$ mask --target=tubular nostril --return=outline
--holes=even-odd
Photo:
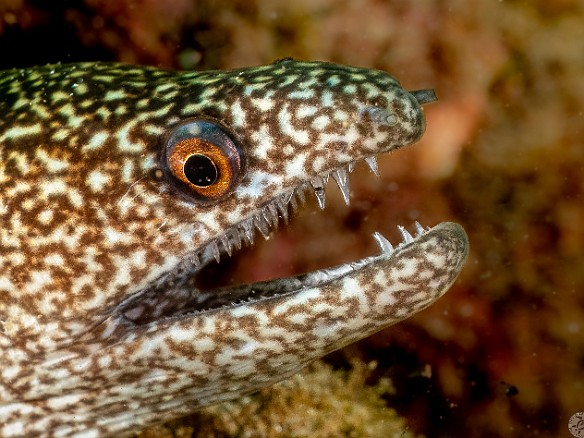
[[[437,101],[437,97],[434,90],[432,89],[424,89],[420,90],[410,91],[410,94],[412,94],[418,102],[421,105]]]

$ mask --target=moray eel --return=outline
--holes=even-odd
[[[429,306],[449,288],[461,270],[469,248],[463,228],[448,222],[427,230],[418,225],[413,235],[402,227],[403,241],[395,247],[376,232],[380,254],[296,277],[214,290],[198,290],[193,281],[201,268],[253,242],[256,231],[268,236],[309,189],[324,207],[324,185],[331,176],[349,199],[348,171],[362,159],[376,172],[375,155],[417,142],[426,127],[421,105],[435,99],[432,90],[406,91],[386,72],[325,63],[282,60],[271,65],[227,71],[177,72],[118,64],[83,63],[2,71],[0,79],[0,436],[119,436],[264,387],[293,374],[313,360],[397,322]]]

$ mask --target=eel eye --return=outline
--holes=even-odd
[[[186,121],[175,127],[166,137],[163,161],[167,171],[173,177],[184,192],[201,204],[213,204],[232,192],[241,175],[243,156],[242,151],[225,128],[219,124],[212,121],[196,119]]]

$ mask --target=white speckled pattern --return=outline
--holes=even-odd
[[[425,308],[446,292],[462,268],[469,248],[465,233],[457,224],[442,224],[393,249],[378,238],[383,253],[349,264],[288,279],[243,286],[220,292],[195,290],[191,279],[208,261],[230,254],[254,239],[255,230],[268,234],[308,187],[324,206],[323,183],[331,174],[348,197],[345,169],[362,158],[375,168],[372,156],[413,143],[424,133],[424,119],[419,102],[386,72],[322,63],[285,60],[266,66],[229,71],[175,72],[117,64],[70,64],[0,72],[0,274],[0,436],[118,436],[254,390],[285,378],[318,357],[373,333]],[[242,148],[245,167],[231,195],[212,205],[200,205],[167,177],[161,153],[168,131],[185,119],[211,118],[227,128]]]

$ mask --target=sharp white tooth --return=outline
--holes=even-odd
[[[251,219],[244,220],[242,223],[243,230],[246,238],[250,244],[253,244],[254,238],[254,233],[253,218],[249,218]]]
[[[350,162],[347,167],[348,171],[348,172],[352,172],[355,166],[355,162]]]
[[[200,265],[200,261],[198,253],[197,253],[193,255],[193,259],[192,261],[196,268],[197,267]]]
[[[238,229],[235,229],[232,234],[233,238],[233,244],[236,249],[239,250],[241,249],[242,245],[241,243],[242,239],[244,233]]]
[[[416,221],[415,224],[417,235],[418,236],[420,236],[424,234],[425,233],[425,229],[423,227],[420,223]]]
[[[262,209],[262,214],[267,223],[268,223],[269,227],[272,227],[277,228],[278,226],[278,215],[274,203],[271,203],[267,205]]]
[[[324,189],[326,182],[321,176],[317,176],[311,180],[310,183],[312,185],[314,193],[320,208],[324,210],[325,204],[325,189]],[[328,178],[328,174],[327,176],[326,178]]]
[[[284,203],[287,204],[294,198],[295,192],[297,190],[293,190],[288,193],[283,194],[281,198]]]
[[[218,246],[216,242],[214,241],[209,244],[213,255],[218,264],[220,261],[220,254]]]
[[[375,156],[373,156],[365,158],[365,161],[368,166],[372,172],[373,173],[378,177],[380,177],[377,161]]]
[[[277,226],[279,221],[278,216],[277,206],[276,203],[273,202],[268,205],[268,209],[273,219],[274,225]]]
[[[295,193],[297,198],[303,206],[306,202],[305,191],[307,188],[308,187],[304,185],[300,187],[295,191]]]
[[[333,178],[336,182],[342,194],[344,201],[348,206],[350,202],[349,195],[350,190],[347,171],[344,169],[339,169],[332,173]]]
[[[262,214],[258,214],[254,215],[254,222],[256,227],[261,233],[265,239],[269,238],[270,231],[270,227],[266,220],[265,219]]]
[[[408,231],[402,226],[398,226],[398,228],[402,236],[403,243],[406,244],[412,242],[414,239]]]
[[[294,192],[292,197],[289,201],[289,204],[293,213],[294,213],[298,210],[299,206],[298,205],[298,201],[297,197],[296,192]]]
[[[283,195],[283,196],[278,199],[277,198],[276,205],[279,213],[283,219],[286,224],[288,224],[289,220],[288,207],[288,201],[286,201],[287,195]]]
[[[230,258],[232,255],[232,249],[231,244],[229,238],[227,234],[225,234],[220,236],[220,240],[225,251],[228,255]]]
[[[314,193],[317,200],[318,204],[321,209],[324,209],[325,207],[325,193],[324,189],[320,188],[321,189],[314,189]]]
[[[394,248],[390,241],[385,238],[382,234],[378,232],[373,232],[373,236],[377,243],[380,249],[383,253],[390,253],[394,251]]]

